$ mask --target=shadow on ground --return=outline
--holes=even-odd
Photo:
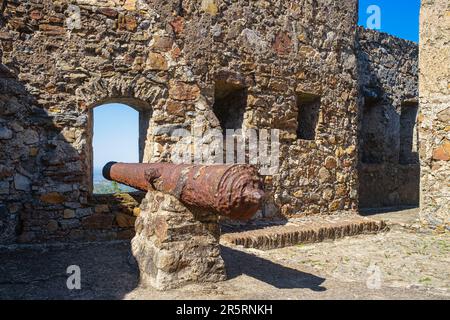
[[[281,289],[307,288],[316,291],[324,291],[327,289],[320,285],[327,279],[277,264],[271,261],[237,250],[227,247],[222,246],[221,250],[223,259],[224,259],[227,271],[228,279],[232,279],[244,274],[273,286],[276,288]]]
[[[129,256],[130,244],[125,242],[120,243],[84,244],[78,244],[70,247],[65,246],[46,248],[27,247],[16,250],[10,250],[0,249],[0,299],[121,299],[126,294],[136,288],[138,284],[138,272],[133,264],[129,262]],[[70,265],[76,265],[80,267],[81,273],[81,290],[68,290],[66,283],[69,276],[66,271]]]
[[[23,246],[16,248],[4,247],[0,249],[0,299],[121,299],[138,287],[139,273],[130,254],[130,242],[106,242],[104,243],[89,243],[70,245],[57,245],[49,247],[37,246]],[[283,266],[251,254],[226,247],[222,247],[222,255],[226,263],[228,276],[232,279],[244,274],[271,285],[276,288],[308,288],[315,291],[322,291],[326,290],[321,285],[326,279]],[[79,266],[81,271],[81,290],[69,290],[66,285],[68,277],[72,274],[66,273],[68,267],[74,265]]]
[[[391,207],[371,208],[360,208],[359,214],[363,216],[374,216],[387,213],[404,212],[408,211],[409,210],[417,210],[420,208],[417,206],[399,206],[395,207]]]

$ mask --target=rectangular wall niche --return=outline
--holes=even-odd
[[[297,97],[298,117],[297,138],[304,140],[315,140],[318,123],[320,114],[321,100],[320,96],[314,94],[308,93],[299,93]]]
[[[418,164],[419,160],[418,155],[418,132],[416,124],[417,120],[418,106],[418,102],[404,103],[401,108],[400,123],[400,141],[399,160],[400,164]]]
[[[369,164],[379,164],[384,162],[386,157],[385,158],[386,148],[385,135],[387,131],[383,121],[384,117],[384,108],[381,102],[367,102],[363,108],[361,132],[360,133],[361,143],[362,163]]]
[[[247,105],[247,88],[239,86],[222,81],[217,81],[215,85],[215,102],[213,106],[213,110],[219,121],[224,134],[227,129],[235,129],[233,130],[241,129],[243,123],[244,115]]]

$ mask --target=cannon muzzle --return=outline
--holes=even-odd
[[[103,169],[103,175],[105,179],[118,182],[142,191],[157,190],[174,196],[186,205],[210,211],[237,220],[247,220],[252,218],[261,205],[264,195],[262,180],[254,166],[237,164],[231,165],[195,165],[164,163],[136,164],[109,162]]]

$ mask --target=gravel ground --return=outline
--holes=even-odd
[[[130,247],[128,242],[90,243],[71,245],[62,244],[47,246],[32,245],[24,246],[0,247],[0,299],[450,299],[450,235],[419,231],[395,225],[391,231],[376,235],[365,235],[316,244],[302,245],[269,251],[223,246],[222,254],[226,263],[229,280],[220,283],[188,286],[163,292],[150,288],[140,287],[138,283],[139,273],[131,262],[129,251]],[[68,275],[65,270],[71,265],[78,265],[81,270],[81,290],[68,290],[66,284]]]

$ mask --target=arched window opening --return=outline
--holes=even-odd
[[[129,187],[118,183],[109,181],[103,178],[102,171],[103,166],[110,161],[136,163],[140,161],[140,143],[139,112],[132,108],[126,105],[118,103],[103,104],[93,109],[93,194],[109,194],[123,192],[131,192],[136,190]]]

